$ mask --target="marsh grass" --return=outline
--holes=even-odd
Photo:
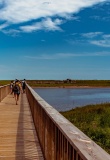
[[[10,84],[11,80],[0,80],[0,86],[1,86],[5,85]]]
[[[70,86],[75,87],[77,86],[78,88],[79,86],[82,87],[86,86],[86,87],[90,86],[91,87],[110,87],[110,80],[73,80],[69,81],[65,80],[27,80],[27,82],[30,86],[37,87],[72,87]]]
[[[99,145],[110,154],[110,103],[108,103],[104,104],[90,105],[73,109],[69,111],[63,112],[60,113],[64,116],[77,127],[81,130],[89,137]]]
[[[26,81],[30,86],[35,87],[110,87],[110,80],[69,80],[71,81],[63,80],[26,80]],[[2,85],[9,84],[11,80],[0,80],[0,85]]]

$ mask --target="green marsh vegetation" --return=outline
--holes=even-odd
[[[83,107],[79,107],[65,112],[61,112],[61,114],[65,117],[71,122],[78,128],[82,131],[89,137],[105,150],[110,154],[110,103],[104,103],[106,104],[89,105]]]
[[[27,82],[30,86],[35,87],[110,87],[110,80],[75,80],[68,79],[64,80],[27,80]]]
[[[1,86],[5,85],[10,84],[11,80],[0,80],[0,86]]]
[[[110,87],[110,80],[79,80],[67,79],[65,80],[26,80],[27,83],[32,87]],[[11,80],[0,80],[0,85],[3,85],[10,84]]]

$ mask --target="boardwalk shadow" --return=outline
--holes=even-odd
[[[38,141],[35,130],[31,114],[28,102],[27,103],[26,99],[27,101],[26,96],[27,95],[23,94],[21,96],[20,106],[20,110],[18,124],[17,132],[16,147],[16,160],[43,160],[43,159],[40,149],[38,145]]]
[[[24,138],[24,130],[23,129],[24,125],[23,127],[24,113],[23,98],[21,95],[20,109],[18,123],[17,133],[16,146],[16,160],[24,160],[25,158],[24,159],[25,155],[25,151],[24,140],[25,136]]]

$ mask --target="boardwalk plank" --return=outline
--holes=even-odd
[[[32,118],[30,108],[27,99],[26,94],[21,94],[20,98],[19,103],[18,105],[15,105],[15,101],[12,95],[8,95],[0,104],[0,160],[44,160],[43,156],[39,143],[36,133]]]

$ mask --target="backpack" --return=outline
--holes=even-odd
[[[16,84],[13,88],[13,91],[16,92],[20,92],[20,87],[17,85]]]
[[[23,88],[24,87],[26,86],[25,81],[22,82],[22,83]]]

